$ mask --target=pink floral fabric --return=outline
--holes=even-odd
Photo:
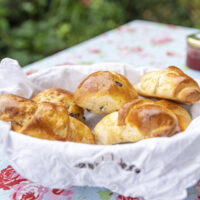
[[[44,196],[45,193],[47,193],[48,189],[44,187],[40,186],[37,185],[37,184],[27,181],[23,182],[19,183],[21,184],[16,184],[13,188],[15,192],[12,194],[11,198],[14,200],[19,200],[17,199],[24,200],[42,200]]]
[[[74,194],[74,191],[70,189],[66,190],[62,189],[53,189],[51,190],[45,187],[41,186],[26,179],[22,177],[10,166],[10,165],[0,171],[0,189],[7,190],[12,190],[12,192],[10,196],[10,199],[15,200],[41,200],[45,197],[49,200],[61,200],[65,197],[68,197],[67,200],[72,200],[72,199],[71,195]]]
[[[13,186],[17,185],[22,182],[27,180],[23,178],[17,173],[15,171],[11,166],[9,166],[6,168],[1,170],[0,175],[0,188],[2,188],[4,190],[8,190],[12,188]]]

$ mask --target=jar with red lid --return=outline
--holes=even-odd
[[[200,70],[200,31],[199,33],[193,34],[188,36],[187,39],[187,58],[186,60],[187,66],[193,69]]]

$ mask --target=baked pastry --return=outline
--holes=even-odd
[[[98,114],[107,114],[117,110],[126,102],[130,101],[137,98],[138,97],[137,93],[134,88],[128,80],[123,76],[115,72],[111,71],[98,71],[96,72],[91,74],[86,78],[82,81],[76,90],[74,95],[75,97],[75,101],[79,106],[92,112]]]
[[[0,120],[8,122],[11,122],[11,126],[12,130],[17,131],[19,131],[23,126],[23,125],[27,123],[35,112],[37,108],[37,104],[33,101],[25,98],[9,94],[3,94],[5,95],[0,95]]]
[[[37,105],[37,108],[35,112],[31,117],[29,121],[27,121],[19,131],[21,133],[28,134],[29,136],[33,136],[44,139],[51,139],[49,138],[60,140],[68,140],[70,139],[69,134],[69,116],[68,116],[66,107],[56,104],[48,102],[42,102]]]
[[[68,112],[69,115],[78,119],[82,121],[84,120],[84,111],[82,108],[75,104],[74,97],[73,93],[69,91],[57,88],[50,88],[52,89],[47,89],[40,92],[35,96],[31,99],[34,100],[36,102],[50,102],[59,104],[63,105],[67,108]]]
[[[0,95],[0,119],[7,122],[11,122],[11,126],[12,130],[31,136],[43,139],[54,140],[81,142],[85,143],[94,144],[94,137],[91,131],[88,127],[78,120],[68,115],[67,108],[61,104],[57,104],[48,102],[37,103],[31,100],[23,98],[18,96],[12,95],[8,95]]]
[[[91,130],[83,123],[75,118],[71,117],[68,118],[70,118],[69,122],[70,128],[70,135],[69,140],[75,142],[83,143],[94,144],[95,142],[94,136]]]
[[[195,103],[196,101],[200,100],[200,89],[196,81],[194,80],[190,77],[183,73],[179,68],[172,66],[169,67],[163,70],[152,72],[147,73],[142,76],[141,82],[135,85],[135,88],[139,95],[145,96],[147,97],[162,98],[176,101],[181,103],[184,104],[190,105]]]
[[[154,137],[172,136],[173,135],[180,131],[178,125],[178,121],[176,116],[173,112],[161,105],[157,104],[150,100],[142,99],[138,99],[131,102],[127,103],[122,106],[118,112],[114,112],[106,116],[98,123],[94,129],[95,133],[96,143],[101,144],[113,144],[125,142],[136,142],[143,139]]]
[[[192,120],[192,119],[188,112],[182,107],[175,103],[171,101],[165,100],[160,100],[155,103],[163,106],[172,111],[176,116],[178,120],[178,124],[180,129],[180,131],[184,131],[188,126]]]

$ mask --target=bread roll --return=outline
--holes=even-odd
[[[43,102],[38,104],[38,107],[36,111],[32,116],[30,120],[19,130],[19,132],[40,138],[45,139],[50,139],[65,140],[69,140],[69,116],[68,116],[66,107],[56,104],[48,102]]]
[[[74,97],[73,93],[72,93],[69,91],[57,88],[50,88],[52,89],[47,89],[40,92],[35,96],[31,99],[34,100],[34,101],[39,103],[42,102],[48,102],[55,103],[63,105],[67,108],[68,112],[69,115],[78,119],[82,121],[84,120],[84,110],[77,105],[75,104]]]
[[[196,101],[200,100],[200,89],[196,81],[182,72],[179,68],[172,66],[169,67],[163,70],[152,72],[147,73],[142,76],[141,82],[135,85],[135,88],[139,95],[145,96],[147,97],[162,98],[176,101],[181,103],[184,104],[190,105],[195,103]]]
[[[177,104],[167,100],[160,100],[155,103],[163,106],[172,111],[176,116],[178,120],[178,124],[180,129],[180,131],[184,131],[188,126],[192,120],[192,119],[188,112],[182,107]]]
[[[30,119],[35,112],[37,108],[37,104],[34,101],[17,96],[9,94],[2,94],[4,95],[0,95],[0,120],[8,122],[11,122],[11,126],[12,130],[17,131],[19,131]]]
[[[91,131],[88,127],[78,120],[72,117],[68,116],[67,108],[60,104],[47,102],[37,103],[31,100],[23,98],[18,96],[12,95],[0,95],[0,119],[7,122],[11,122],[11,126],[12,130],[31,136],[36,137],[41,139],[66,141],[81,142],[85,143],[94,144],[94,137]]]
[[[138,97],[137,93],[134,88],[128,80],[123,76],[115,72],[111,71],[98,71],[94,73],[93,73],[83,80],[76,90],[75,93],[75,100],[78,105],[83,108],[94,113],[99,114],[107,114],[117,110],[126,102],[130,101],[137,98]]]
[[[124,126],[122,126],[118,125],[118,112],[116,111],[107,115],[96,125],[94,129],[95,135],[95,139],[97,144],[109,145],[110,144],[115,144],[123,142],[128,142],[130,141],[125,139],[127,138],[124,138],[123,133]],[[144,138],[140,138],[140,135],[136,133],[138,132],[133,132],[132,135],[132,141],[137,141],[142,139]]]
[[[69,140],[73,142],[85,143],[90,144],[94,144],[95,142],[94,136],[91,130],[83,123],[75,118],[71,117],[70,118],[70,138]]]
[[[123,106],[119,111],[118,121],[118,125],[124,125],[124,121],[126,117],[130,110],[131,109],[135,108],[136,106],[148,104],[153,104],[155,103],[151,100],[147,99],[137,99],[135,100],[124,104]]]
[[[95,132],[96,142],[99,144],[113,144],[125,142],[136,142],[143,139],[154,137],[163,137],[163,136],[167,137],[173,135],[179,131],[178,125],[178,121],[176,115],[171,111],[163,106],[156,104],[152,101],[143,99],[138,99],[123,105],[118,112],[114,112],[104,117],[96,126],[94,130]]]

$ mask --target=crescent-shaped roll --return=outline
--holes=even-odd
[[[76,90],[74,95],[75,97],[75,102],[81,107],[87,110],[97,114],[107,114],[117,110],[126,102],[130,101],[137,98],[138,97],[137,93],[134,88],[128,80],[127,78],[122,75],[112,71],[98,71],[96,72],[91,74],[86,78],[82,81]]]
[[[68,112],[66,107],[60,104],[55,103],[45,102],[37,103],[31,100],[27,99],[18,96],[5,94],[0,96],[0,120],[12,123],[11,124],[11,129],[29,136],[36,137],[41,139],[54,140],[67,141],[80,142],[85,143],[94,144],[94,136],[90,129],[84,124],[80,121],[68,115]]]
[[[171,101],[167,100],[160,100],[155,103],[163,106],[172,111],[176,116],[178,120],[178,126],[179,124],[180,131],[184,131],[188,126],[192,120],[191,116],[190,115],[184,108],[177,104]]]
[[[173,135],[180,131],[178,124],[178,120],[176,116],[172,111],[165,107],[161,105],[157,104],[150,100],[142,99],[138,99],[131,102],[127,103],[122,106],[118,112],[114,112],[104,117],[96,126],[94,130],[95,132],[96,142],[99,144],[113,144],[125,142],[136,142],[143,139],[154,137],[168,137]]]
[[[135,88],[139,95],[145,96],[147,97],[162,98],[176,101],[181,103],[184,104],[190,105],[195,103],[196,101],[200,100],[200,89],[196,81],[192,79],[192,78],[188,76],[180,69],[176,67],[172,66],[169,67],[163,70],[151,72],[144,74],[141,79],[140,83],[136,84]]]

